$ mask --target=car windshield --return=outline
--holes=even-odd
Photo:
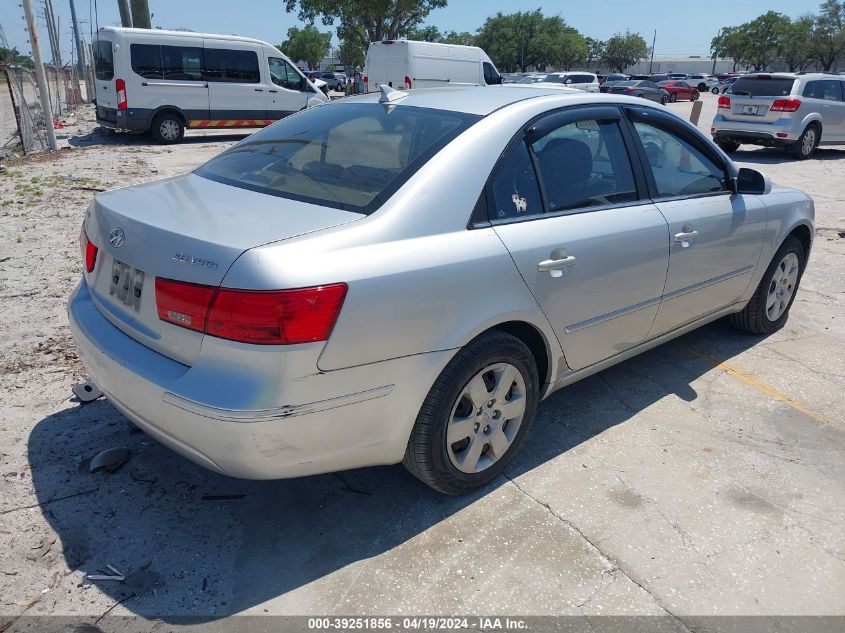
[[[373,212],[439,150],[482,117],[470,114],[409,106],[384,106],[378,103],[358,103],[317,107],[287,118],[255,134],[197,169],[194,174],[222,183],[263,193],[365,214]]]
[[[732,88],[732,92],[737,95],[746,95],[754,97],[785,96],[791,94],[795,79],[791,78],[765,77],[741,77],[734,82]]]

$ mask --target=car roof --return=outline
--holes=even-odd
[[[468,86],[418,89],[406,91],[408,96],[392,102],[391,105],[413,106],[459,112],[484,116],[509,105],[534,98],[553,96],[576,99],[584,97],[587,93],[581,90],[558,87],[544,88],[541,84],[509,84],[498,86]],[[363,95],[342,99],[332,103],[339,105],[346,103],[378,103],[381,95],[379,91]],[[596,101],[600,100],[604,95],[595,94]]]
[[[162,29],[150,29],[134,28],[111,26],[102,26],[96,32],[107,32],[153,36],[212,39],[219,40],[226,40],[236,42],[247,42],[255,44],[263,44],[275,48],[273,45],[265,41],[254,38],[236,35],[217,34],[191,31],[178,31]]]

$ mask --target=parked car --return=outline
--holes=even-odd
[[[596,75],[592,73],[582,72],[567,72],[556,72],[547,74],[543,79],[541,83],[552,83],[563,84],[569,87],[574,88],[588,92],[599,92],[600,90],[598,79]]]
[[[641,99],[526,86],[515,89],[464,87],[402,92],[383,86],[379,93],[350,98],[299,113],[245,139],[190,173],[97,195],[85,216],[81,236],[84,273],[68,304],[71,332],[88,374],[115,407],[154,438],[208,469],[238,477],[268,480],[401,461],[415,476],[443,493],[465,493],[495,479],[514,456],[533,422],[539,401],[560,388],[726,315],[743,330],[764,335],[785,325],[814,236],[812,200],[799,191],[777,188],[760,172],[738,167],[693,125]]]
[[[716,78],[710,75],[704,74],[694,74],[687,77],[687,82],[698,87],[699,92],[708,92],[719,82]]]
[[[515,83],[522,84],[530,84],[542,82],[547,75],[544,73],[536,73],[525,76]]]
[[[728,77],[711,87],[712,94],[718,94],[727,92],[739,78],[739,76]]]
[[[684,73],[676,73],[672,72],[674,73],[668,73],[668,76],[670,80],[686,80],[689,76],[688,74]]]
[[[696,101],[699,97],[699,93],[698,88],[686,81],[676,80],[670,80],[668,81],[658,82],[658,86],[669,93],[669,98],[670,102],[674,102],[678,100],[685,100]]]
[[[611,94],[620,94],[644,98],[653,101],[663,104],[667,104],[670,98],[668,91],[663,89],[653,82],[649,80],[631,80],[625,81],[617,82],[606,91]]]
[[[626,81],[630,78],[626,75],[618,73],[612,73],[607,75],[600,79],[600,92],[607,92],[611,86],[615,84],[620,81]]]
[[[528,74],[526,73],[501,73],[502,83],[517,83]]]
[[[656,73],[648,76],[648,80],[653,81],[651,82],[657,83],[661,81],[667,81],[672,79],[671,76],[665,73]]]
[[[333,72],[320,72],[318,78],[327,83],[328,89],[334,91],[342,91],[346,81],[345,75]]]
[[[324,103],[327,99],[314,83],[308,80],[294,64],[273,45],[254,39],[234,36],[175,31],[102,27],[97,31],[93,46],[95,63],[96,119],[99,125],[114,129],[150,133],[160,143],[176,143],[182,140],[186,128],[230,127],[261,127],[307,107]]]
[[[502,83],[502,78],[492,61],[485,52],[479,47],[406,40],[385,40],[370,43],[365,61],[366,75],[364,79],[368,92],[378,92],[381,85],[398,88],[442,87],[455,84],[494,85]]]
[[[788,73],[760,74],[744,75],[734,83],[729,93],[719,97],[717,114],[710,129],[716,142],[727,153],[733,153],[743,143],[783,148],[799,159],[808,159],[819,145],[845,144],[845,78],[838,75],[815,73],[802,74]]]

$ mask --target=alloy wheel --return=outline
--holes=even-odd
[[[815,147],[816,139],[816,133],[814,128],[810,127],[810,128],[806,130],[802,138],[801,144],[801,150],[804,155],[809,156],[812,152]]]
[[[769,285],[765,307],[766,315],[769,321],[774,322],[785,312],[789,305],[796,288],[800,267],[798,256],[791,252],[786,254],[775,270]]]
[[[495,363],[479,371],[464,387],[451,412],[446,430],[447,453],[453,466],[464,473],[477,473],[489,468],[503,457],[515,439],[523,420],[527,401],[525,379],[516,367],[507,363]]]

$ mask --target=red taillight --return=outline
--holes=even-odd
[[[730,97],[722,95],[718,99],[718,109],[731,109],[731,102]]]
[[[771,106],[771,111],[776,112],[794,112],[798,110],[801,104],[800,99],[778,99],[773,102]]]
[[[98,249],[88,238],[83,228],[80,234],[80,248],[86,271],[89,273],[93,272],[96,264],[96,260]]]
[[[368,76],[363,76],[362,79],[364,84],[367,84],[368,82]]]
[[[204,332],[209,306],[217,288],[213,286],[200,285],[157,278],[155,282],[155,290],[158,315],[161,320],[193,330]]]
[[[632,87],[628,87],[626,90],[626,92],[630,93],[634,92],[634,88]]]
[[[411,89],[412,87],[412,80],[407,76],[404,77],[405,86],[407,89]]]
[[[127,109],[128,105],[126,91],[126,85],[124,79],[116,79],[115,84],[115,88],[117,96],[117,109],[123,110]]]
[[[156,279],[156,299],[159,318],[173,324],[200,331],[213,336],[247,343],[278,345],[314,342],[327,340],[335,324],[347,292],[346,283],[291,290],[265,291],[218,288],[161,279]]]

